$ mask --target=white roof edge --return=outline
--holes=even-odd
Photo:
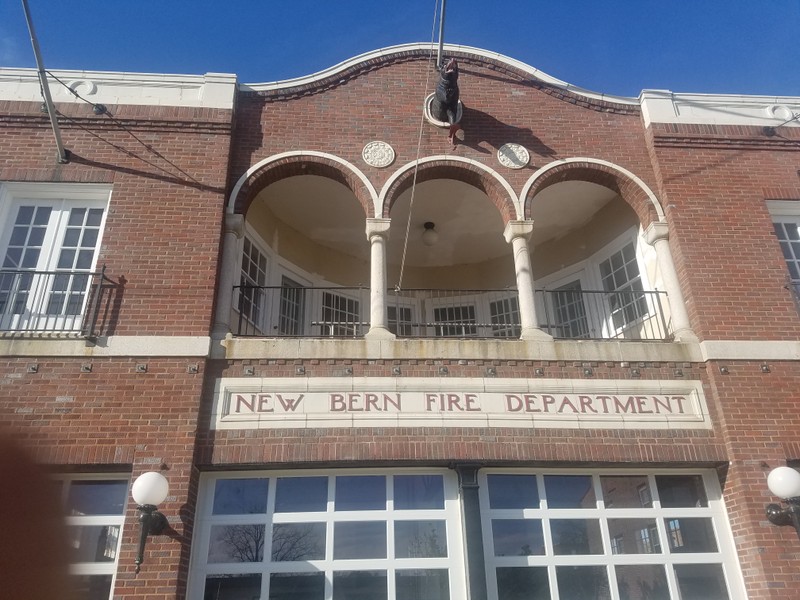
[[[367,52],[351,58],[325,69],[309,75],[280,81],[264,83],[240,84],[239,89],[246,91],[269,91],[309,84],[344,71],[353,66],[376,58],[413,50],[427,50],[436,51],[436,46],[428,42],[421,42],[391,46]],[[598,93],[578,87],[560,80],[525,63],[498,53],[463,45],[445,44],[443,50],[451,52],[461,51],[502,62],[520,70],[543,82],[587,98],[628,105],[639,106],[639,99],[635,98]]]

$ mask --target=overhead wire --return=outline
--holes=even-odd
[[[428,89],[431,69],[427,69],[420,120],[415,162],[411,190],[411,194],[408,215],[398,282],[395,287],[395,291],[401,291],[403,279],[408,246],[415,194],[421,149],[422,136],[424,129],[426,104],[425,100],[428,95]],[[435,0],[433,21],[431,31],[431,48],[428,63],[433,59],[436,27],[437,21],[437,15],[439,11],[439,0]]]

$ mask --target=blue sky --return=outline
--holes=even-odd
[[[669,89],[676,92],[726,93],[800,96],[800,0],[549,0],[447,0],[445,42],[475,46],[510,56],[574,85],[609,94],[636,96],[643,89]],[[364,52],[391,45],[430,40],[437,0],[293,0],[286,2],[262,0],[105,0],[29,0],[46,67],[50,69],[71,69],[200,74],[207,72],[236,73],[243,83],[265,82],[307,75]],[[0,1],[0,66],[35,66],[20,0]]]

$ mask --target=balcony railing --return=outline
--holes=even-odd
[[[235,306],[238,317],[234,330],[236,336],[360,338],[369,330],[370,294],[368,288],[318,287],[293,287],[241,285],[234,287]],[[489,290],[457,290],[412,289],[408,290],[387,290],[388,328],[400,338],[520,338],[521,328],[518,294],[515,289]],[[570,290],[566,291],[536,290],[538,327],[558,339],[575,339],[668,340],[670,336],[665,310],[666,296],[665,292],[635,290],[615,292]]]
[[[107,278],[104,267],[98,272],[74,271],[40,271],[0,269],[0,335],[17,334],[73,334],[83,337],[92,338],[100,335],[102,322],[107,317],[113,290],[119,288],[118,284]]]

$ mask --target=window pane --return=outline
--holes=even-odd
[[[536,479],[535,475],[514,475],[496,474],[487,476],[489,491],[489,499],[490,507],[494,509],[508,509],[539,508],[539,497]]]
[[[399,570],[395,572],[396,600],[449,600],[449,579],[447,570],[437,569],[433,570]]]
[[[561,598],[572,600],[610,600],[611,595],[605,566],[558,566],[556,572],[559,594]]]
[[[679,507],[707,507],[708,503],[701,475],[660,475],[656,477],[656,482],[662,507],[670,508]]]
[[[692,564],[690,565],[676,565],[675,570],[682,600],[729,600],[721,564]]]
[[[651,506],[651,496],[647,476],[633,475],[635,476],[600,476],[604,503],[606,508],[639,508]]]
[[[118,525],[99,526],[68,526],[68,537],[70,552],[70,562],[74,563],[81,562],[112,562],[116,560],[120,529]]]
[[[327,505],[328,477],[282,477],[277,479],[275,507],[275,512],[307,512],[324,511]]]
[[[492,519],[492,529],[494,552],[494,556],[520,556],[543,555],[545,551],[541,520],[527,519]]]
[[[550,600],[549,580],[546,567],[501,567],[496,569],[498,596],[499,600]]]
[[[264,513],[266,509],[268,485],[268,479],[221,479],[216,481],[212,514],[218,515],[227,514],[249,514]]]
[[[599,521],[595,519],[552,519],[550,523],[553,541],[553,547],[555,555],[596,554],[603,554],[603,549],[600,532]]]
[[[304,573],[300,574],[288,573],[279,573],[270,576],[270,581],[269,600],[324,600],[325,578],[324,573]]]
[[[326,528],[324,523],[281,523],[273,525],[271,559],[275,561],[291,561],[320,560],[325,558],[325,550]]]
[[[206,577],[204,596],[204,600],[256,600],[260,598],[261,586],[261,574],[247,574],[245,575],[211,575]]]
[[[336,481],[335,510],[340,511],[369,510],[384,510],[386,506],[386,479],[382,476],[338,476]]]
[[[333,600],[384,600],[388,598],[387,574],[382,571],[344,571],[333,573]]]
[[[681,553],[706,552],[717,552],[717,547],[711,519],[703,518],[665,518],[665,525],[670,548],[672,552]]]
[[[79,480],[71,482],[68,494],[66,510],[68,515],[120,515],[124,513],[128,487],[128,482],[124,480]]]
[[[438,475],[396,475],[393,482],[394,486],[394,508],[398,510],[429,509],[444,509],[444,482],[442,476]]]
[[[112,575],[94,575],[90,576],[71,576],[72,588],[74,592],[74,598],[82,600],[108,600],[111,591],[112,579]]]
[[[596,500],[591,476],[544,475],[547,498],[547,504],[549,508],[596,508]]]
[[[615,569],[620,600],[638,600],[642,599],[653,600],[670,600],[664,565],[619,565]]]
[[[387,540],[386,523],[382,521],[372,521],[370,522],[340,522],[334,524],[334,559],[387,558]]]
[[[609,534],[612,542],[612,554],[652,554],[662,552],[655,519],[608,519]]]
[[[210,535],[208,557],[208,563],[255,562],[262,562],[264,557],[265,526],[257,524],[244,524],[240,525],[212,526]]]
[[[400,558],[424,558],[447,557],[447,542],[445,521],[401,521],[395,522],[395,557]]]

